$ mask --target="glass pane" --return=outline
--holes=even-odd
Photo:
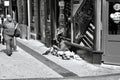
[[[108,29],[110,30],[108,31],[110,35],[119,35],[120,33],[120,2],[109,2],[109,24],[108,22],[109,26]]]

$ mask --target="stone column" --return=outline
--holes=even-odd
[[[17,4],[18,16],[18,23],[22,23],[22,19],[23,21],[22,16],[22,11],[23,9],[22,4],[22,0],[17,0]]]
[[[65,26],[64,22],[65,24],[64,20],[65,22],[64,17],[64,8],[65,4],[64,0],[60,0],[62,1],[59,1],[59,6],[60,10],[59,17],[59,27],[64,27]]]
[[[102,28],[101,21],[101,0],[95,0],[95,27],[96,25],[95,34],[95,45],[94,49],[98,51],[102,50],[101,49],[101,26]]]
[[[23,0],[23,24],[26,24],[27,26],[27,0]]]
[[[31,21],[30,17],[31,19],[30,14],[30,0],[27,0],[27,4],[28,10],[27,8],[28,12],[28,21],[27,34],[27,38],[29,41],[30,37],[30,23],[31,23],[30,19]]]
[[[73,29],[74,31],[73,24],[73,1],[75,0],[71,0],[71,43],[73,43],[74,37],[74,32]]]

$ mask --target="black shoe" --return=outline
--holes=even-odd
[[[7,53],[8,56],[11,56],[13,54],[11,53]]]

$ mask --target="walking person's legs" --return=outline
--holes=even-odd
[[[3,31],[4,29],[2,31],[2,44],[5,45],[5,39]]]
[[[16,38],[14,37],[13,37],[11,42],[11,46],[14,52],[15,51],[17,50],[16,42]]]
[[[6,43],[7,55],[10,56],[12,55],[12,50],[11,43],[11,39],[7,39],[9,40],[6,40]]]

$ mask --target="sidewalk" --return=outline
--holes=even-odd
[[[111,65],[103,64],[99,65],[95,65],[88,63],[85,61],[81,59],[82,60],[77,60],[73,59],[69,60],[62,60],[61,58],[54,56],[50,54],[48,55],[44,55],[44,56],[45,57],[55,63],[68,70],[76,74],[80,77],[96,76],[106,75],[115,74],[120,74],[120,66]],[[43,45],[45,44],[40,43],[39,41],[33,40],[18,39],[19,42],[35,51],[38,52],[38,55],[39,53],[42,57],[41,53],[42,54],[47,50],[49,49]]]
[[[0,44],[0,79],[19,79],[24,78],[22,79],[27,78],[63,78],[63,77],[53,70],[41,62],[36,59],[32,56],[30,55],[26,52],[20,48],[18,47],[17,51],[12,53],[14,54],[13,55],[9,57],[10,56],[8,56],[2,51],[5,50],[5,46]]]

